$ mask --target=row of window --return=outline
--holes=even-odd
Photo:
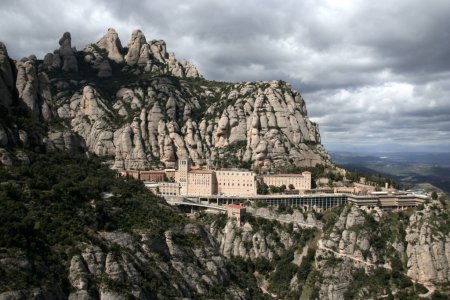
[[[254,176],[254,174],[253,173],[243,172],[239,172],[233,173],[235,172],[229,172],[217,171],[217,176],[224,176],[228,175],[235,176]]]
[[[219,181],[219,186],[223,186],[221,185],[225,186],[234,186],[234,183],[231,183],[232,184],[230,185],[230,183],[224,183],[223,184],[220,182]],[[248,184],[244,183],[241,185],[244,186],[250,187],[254,185],[250,183],[251,184],[247,183]],[[240,183],[237,183],[236,186],[239,186],[237,187],[241,186]]]

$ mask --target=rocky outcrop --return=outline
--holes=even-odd
[[[379,226],[374,224],[369,225],[369,220],[379,220],[382,214],[380,210],[370,210],[366,208],[359,208],[355,206],[345,206],[333,226],[325,232],[321,240],[319,240],[315,258],[317,266],[323,277],[323,281],[320,286],[319,299],[346,299],[346,292],[348,292],[354,279],[354,273],[361,270],[368,274],[376,268],[380,268],[390,270],[390,265],[384,262],[388,261],[386,252],[382,251],[370,243],[379,235],[378,229],[370,226]],[[378,298],[383,294],[383,290],[379,291],[374,289],[373,294]],[[361,297],[366,293],[362,290]],[[385,240],[387,237],[379,237]]]
[[[14,76],[10,59],[5,45],[0,41],[0,105],[3,105],[4,107],[8,107],[12,104],[14,85]]]
[[[71,45],[71,35],[69,32],[65,32],[62,37],[59,41],[60,48],[59,49],[59,56],[61,57],[62,63],[62,70],[67,71],[78,71],[78,66],[76,57]]]
[[[16,88],[18,92],[19,101],[21,102],[22,106],[26,108],[30,117],[36,120],[41,117],[46,121],[50,121],[52,117],[51,109],[49,103],[51,103],[52,96],[50,88],[50,82],[48,76],[42,72],[38,73],[38,70],[36,57],[32,56],[28,58],[23,58],[16,63],[17,72],[16,83]]]
[[[68,131],[52,131],[48,133],[48,137],[44,138],[43,143],[48,151],[55,150],[66,151],[74,153],[81,153],[85,152],[87,148],[84,140],[80,136],[75,133]]]
[[[252,225],[247,222],[240,226],[238,226],[234,220],[228,220],[224,228],[219,228],[216,223],[211,224],[210,230],[211,234],[215,237],[219,244],[220,251],[226,258],[239,257],[253,261],[259,258],[264,258],[270,260],[276,255],[281,254],[283,250],[294,246],[294,241],[288,233],[276,228],[272,234],[265,233],[260,230],[254,230]],[[282,247],[279,246],[281,242]]]
[[[69,298],[74,299],[89,297],[94,287],[103,298],[123,299],[127,293],[139,298],[164,298],[168,295],[175,297],[191,297],[208,293],[209,288],[216,285],[230,285],[230,275],[224,259],[217,250],[211,236],[201,227],[188,224],[180,230],[171,230],[164,232],[165,240],[143,234],[138,236],[120,232],[100,232],[99,234],[105,243],[121,249],[120,253],[105,250],[96,245],[90,244],[79,245],[80,253],[75,255],[71,258],[68,278],[73,290]],[[246,292],[231,284],[229,289],[228,296],[235,299],[247,299]],[[187,236],[200,237],[200,244],[188,247],[177,242]],[[149,289],[141,283],[153,279],[157,280],[158,284]],[[115,289],[116,285],[128,286],[126,290]],[[104,284],[95,284],[101,281]]]
[[[128,67],[136,67],[145,72],[152,72],[167,73],[182,78],[202,78],[196,67],[185,60],[178,62],[173,53],[169,54],[166,50],[166,45],[164,41],[160,40],[152,40],[149,44],[141,30],[135,30],[132,34],[131,38],[128,44],[128,51],[124,58]],[[135,69],[131,69],[131,71],[136,73]],[[125,68],[126,71],[130,71],[129,68]]]
[[[311,165],[328,162],[329,157],[320,143],[320,136],[316,125],[308,120],[304,106],[304,101],[298,93],[292,91],[282,82],[247,83],[228,86],[222,89],[194,88],[184,84],[180,91],[172,80],[160,78],[150,81],[148,87],[126,87],[118,90],[111,109],[106,106],[107,101],[93,87],[89,87],[90,93],[96,97],[90,110],[78,109],[81,94],[75,93],[69,100],[63,91],[67,88],[73,89],[70,85],[60,85],[61,90],[57,93],[65,96],[56,101],[64,104],[58,108],[58,116],[71,122],[71,128],[82,137],[91,151],[115,156],[115,168],[145,168],[151,166],[155,158],[168,165],[175,163],[177,159],[190,157],[195,164],[204,164],[207,159],[218,159],[225,154],[232,154],[242,161],[255,161],[255,166],[267,168],[288,161],[297,165]],[[215,98],[221,99],[204,109],[202,104]],[[239,149],[230,151],[235,145],[242,145]],[[122,124],[112,120],[129,120]],[[83,94],[87,92],[85,86]]]
[[[30,117],[35,119],[39,118],[40,113],[39,110],[38,88],[39,84],[37,75],[36,60],[31,57],[29,58],[24,58],[16,64],[17,69],[17,73],[16,86],[19,94],[19,98],[27,109]]]
[[[450,280],[450,226],[449,213],[440,202],[434,201],[433,203],[426,205],[424,209],[416,212],[409,219],[410,223],[406,230],[406,239],[407,245],[406,249],[407,261],[407,275],[416,281],[423,283],[448,284]]]
[[[94,44],[88,44],[84,49],[85,56],[84,59],[86,63],[89,63],[94,70],[97,71],[97,76],[101,78],[106,78],[112,76],[112,69],[110,64],[105,53],[100,51],[102,50]]]
[[[128,44],[128,51],[126,55],[125,56],[125,60],[127,64],[127,65],[132,66],[136,65],[138,62],[141,55],[141,49],[145,44],[146,46],[146,39],[144,35],[141,30],[136,30],[132,32],[132,34],[131,39]]]
[[[294,164],[298,166],[310,166],[330,163],[329,157],[320,142],[320,135],[317,125],[308,119],[304,101],[300,94],[283,81],[259,82],[248,82],[236,84],[219,83],[202,80],[195,66],[186,61],[177,61],[174,54],[167,52],[165,42],[161,40],[148,41],[140,30],[134,31],[127,50],[122,48],[116,32],[110,28],[105,36],[96,44],[88,44],[82,51],[76,52],[72,49],[70,32],[61,37],[59,50],[47,55],[40,66],[34,56],[17,63],[18,74],[16,85],[20,99],[33,119],[48,121],[58,119],[58,128],[50,128],[45,144],[50,148],[84,148],[99,155],[114,156],[114,167],[141,169],[157,166],[173,166],[178,159],[190,157],[195,164],[202,165],[208,160],[221,161],[235,160],[254,168],[270,169],[275,166]],[[59,67],[66,71],[79,71],[78,75],[70,78],[58,71]],[[185,80],[193,77],[200,80]]]
[[[109,59],[119,64],[124,62],[124,58],[122,54],[123,48],[122,50],[122,45],[117,33],[114,28],[109,28],[106,35],[101,38],[97,43],[98,47],[107,51]]]
[[[97,91],[90,86],[86,85],[83,89],[81,93],[76,93],[71,97],[70,102],[59,107],[58,114],[60,118],[66,118],[71,120],[71,128],[79,136],[83,138],[83,140],[75,143],[79,145],[85,144],[88,149],[98,155],[114,155],[113,133],[110,129],[108,121],[107,123],[110,112],[106,105],[99,98]],[[67,145],[66,141],[64,144]]]
[[[154,58],[160,63],[166,65],[168,69],[174,76],[192,78],[202,78],[202,77],[196,67],[187,61],[183,59],[180,63],[177,60],[174,53],[168,53],[166,49],[166,45],[165,41],[161,40],[152,40],[149,44],[150,50]]]
[[[313,227],[320,228],[324,225],[316,219],[314,213],[311,211],[307,211],[303,212],[299,209],[295,209],[292,213],[287,213],[285,214],[277,212],[274,208],[255,208],[250,206],[246,208],[248,213],[255,216],[267,219],[276,220],[285,223],[290,223],[295,224],[301,227],[303,226],[305,227],[311,228]]]
[[[369,229],[364,226],[366,221],[365,212],[355,206],[345,207],[343,211],[340,215],[331,232],[325,236],[322,242],[325,247],[346,255],[349,255],[355,258],[364,261],[366,258],[368,263],[377,263],[378,260],[373,250],[371,252],[367,231]],[[363,253],[368,251],[372,254],[364,258]]]
[[[360,280],[354,276],[355,272],[368,278],[383,269],[386,274],[404,272],[403,285],[410,280],[422,284],[430,290],[430,295],[437,286],[444,287],[449,283],[450,273],[450,236],[449,211],[442,203],[436,201],[425,205],[423,209],[414,212],[407,220],[401,211],[382,215],[380,210],[372,210],[367,208],[345,207],[331,228],[326,230],[323,237],[318,243],[318,249],[316,253],[317,268],[322,273],[323,279],[320,288],[320,299],[345,299],[349,292],[361,298],[368,295],[378,298],[389,293],[385,288],[385,283],[379,284],[378,288],[369,293],[367,289],[362,288],[355,293],[351,290],[353,281]],[[396,294],[396,289],[403,289],[392,286],[392,293]]]

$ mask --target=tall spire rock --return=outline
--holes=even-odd
[[[150,44],[150,48],[154,56],[159,62],[164,63],[165,63],[169,56],[166,49],[166,44],[164,40],[153,40],[148,44]]]
[[[147,43],[144,35],[141,30],[134,30],[132,34],[130,42],[128,44],[128,52],[125,57],[125,59],[126,63],[130,66],[132,66],[136,65],[141,55],[141,47]]]
[[[52,96],[50,86],[50,80],[45,72],[38,72],[37,60],[35,56],[33,55],[27,58],[23,58],[19,61],[16,64],[17,71],[16,86],[18,93],[20,103],[25,107],[28,112],[29,116],[36,120],[37,120],[41,117],[47,121],[51,120],[52,113],[49,106]]]
[[[23,104],[27,109],[30,116],[35,119],[38,119],[39,117],[38,95],[39,83],[37,74],[36,61],[34,57],[28,58],[23,58],[16,63],[17,71],[17,81],[16,85],[19,95],[19,97]]]
[[[12,94],[14,87],[14,82],[12,69],[11,64],[6,47],[1,41],[0,43],[0,104],[6,107],[10,106],[12,102]]]
[[[63,61],[63,65],[62,69],[65,71],[78,71],[78,67],[77,60],[71,45],[71,35],[69,32],[65,32],[62,37],[59,41],[60,48],[59,50],[59,54],[61,57]]]
[[[97,42],[97,46],[100,48],[105,49],[108,53],[108,58],[116,62],[117,63],[122,63],[124,62],[124,58],[122,54],[121,53],[122,49],[122,45],[117,33],[114,28],[109,28],[105,36],[104,36]]]

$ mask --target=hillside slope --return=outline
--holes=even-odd
[[[163,201],[146,190],[141,182],[119,178],[98,160],[61,153],[42,155],[30,154],[31,165],[0,169],[0,275],[0,299],[118,299],[133,298],[144,299],[203,298],[208,299],[224,296],[237,299],[250,299],[253,292],[239,287],[237,278],[233,278],[226,260],[220,253],[216,241],[202,226],[190,221]]]

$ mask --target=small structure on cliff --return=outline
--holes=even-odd
[[[245,206],[237,204],[229,204],[227,208],[227,214],[228,218],[235,218],[237,221],[237,223],[240,227],[244,214],[245,216],[246,210]]]

